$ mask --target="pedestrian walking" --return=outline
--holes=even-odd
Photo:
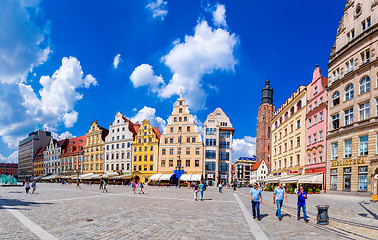
[[[297,205],[297,219],[300,220],[300,213],[302,207],[305,222],[307,222],[309,221],[307,217],[306,210],[306,205],[307,193],[304,191],[303,186],[300,186],[300,188],[298,192],[297,193],[298,198]]]
[[[201,181],[199,186],[200,196],[200,200],[203,201],[204,197],[204,191],[206,191],[206,187],[202,181]]]
[[[99,189],[100,191],[103,187],[103,180],[100,180],[100,184]]]
[[[194,195],[195,202],[196,201],[198,201],[198,195],[199,187],[197,183],[194,183],[193,191]]]
[[[132,185],[133,192],[135,195],[136,186],[136,182],[134,181],[133,180]]]
[[[36,189],[36,180],[33,180],[32,185],[32,190],[33,188],[32,194],[34,194]]]
[[[105,180],[102,181],[103,183],[102,189],[103,191],[102,190],[103,194],[105,190],[107,192],[108,192],[107,188],[107,184]]]
[[[251,200],[253,217],[255,219],[256,217],[259,221],[261,220],[260,215],[260,204],[262,204],[262,192],[257,183],[258,182],[255,182],[250,192],[250,196]]]
[[[279,221],[283,220],[282,219],[281,208],[283,203],[284,197],[286,200],[286,202],[288,202],[286,193],[284,188],[282,182],[279,182],[279,184],[277,188],[275,188],[273,195],[273,204],[276,204],[277,206],[276,216],[278,217]]]
[[[142,181],[139,186],[140,186],[140,190],[139,194],[144,194],[143,190],[143,186],[144,188]]]
[[[219,192],[220,193],[222,193],[222,189],[223,187],[222,183],[220,183],[218,184]]]
[[[26,180],[25,185],[25,189],[27,194],[28,193],[30,189],[30,184],[28,180]]]
[[[76,188],[77,188],[81,189],[79,181],[77,179]]]

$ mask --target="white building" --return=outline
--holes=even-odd
[[[232,141],[234,130],[232,125],[229,119],[226,115],[221,108],[217,108],[215,111],[209,114],[204,124],[204,142],[205,164],[205,179],[209,185],[217,184],[221,181],[224,185],[226,182],[231,183],[232,146]]]
[[[59,174],[60,172],[61,167],[60,156],[62,152],[62,148],[64,148],[64,145],[68,143],[68,139],[66,139],[58,141],[52,138],[51,138],[50,142],[47,146],[44,152],[44,174]]]
[[[263,179],[267,178],[268,174],[269,174],[268,167],[265,161],[266,160],[261,160],[258,162],[254,163],[254,164],[251,169],[251,174],[250,183],[253,184],[253,183]]]
[[[114,122],[109,126],[109,133],[105,139],[105,172],[131,173],[132,146],[133,140],[136,133],[134,124],[129,120],[124,117],[121,112],[117,112]]]

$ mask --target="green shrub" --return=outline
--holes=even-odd
[[[287,191],[291,193],[293,192],[293,189],[292,188],[288,188]]]
[[[314,192],[313,191],[312,188],[309,188],[308,191],[310,193]]]
[[[316,187],[315,192],[320,192],[320,190],[321,189],[317,188]]]

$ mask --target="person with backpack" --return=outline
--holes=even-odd
[[[143,190],[143,186],[144,188],[142,181],[139,186],[140,186],[140,190],[139,194],[144,194]]]
[[[199,186],[200,196],[200,200],[203,201],[204,195],[204,191],[206,191],[206,187],[202,181],[201,181]]]

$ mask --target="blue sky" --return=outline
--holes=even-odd
[[[199,1],[169,0],[105,1],[25,1],[5,0],[0,2],[0,80],[0,162],[15,161],[18,141],[32,131],[45,128],[54,132],[57,138],[85,135],[93,119],[97,119],[100,125],[107,128],[118,110],[136,122],[148,118],[156,126],[163,128],[181,88],[197,119],[196,123],[201,125],[209,113],[221,106],[236,128],[234,146],[235,157],[253,155],[257,112],[265,79],[269,78],[274,89],[274,104],[279,107],[300,84],[309,84],[316,64],[320,66],[323,74],[327,76],[328,57],[334,42],[338,24],[342,16],[346,0],[309,2],[303,1]]]

